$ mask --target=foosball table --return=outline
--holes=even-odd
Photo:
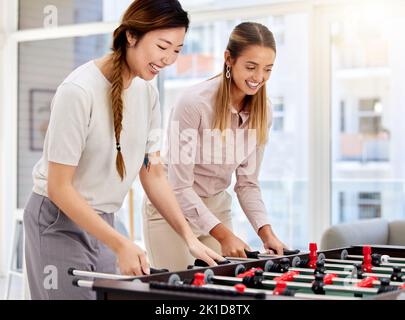
[[[225,261],[214,267],[208,267],[198,260],[186,270],[178,272],[151,269],[151,274],[139,277],[106,274],[82,271],[71,268],[69,272],[74,277],[73,284],[80,287],[88,287],[96,291],[98,299],[114,300],[119,299],[145,299],[149,300],[160,299],[182,300],[207,299],[233,300],[237,299],[250,300],[298,299],[337,300],[376,299],[381,300],[405,300],[405,247],[385,246],[354,246],[322,251],[317,251],[316,243],[310,243],[308,252],[288,252],[281,256],[273,256],[250,251],[247,258],[238,258],[226,257]],[[89,276],[92,280],[77,279]]]

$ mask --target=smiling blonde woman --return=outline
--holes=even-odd
[[[271,124],[271,110],[266,94],[266,83],[270,76],[276,55],[276,44],[272,33],[262,24],[247,22],[237,25],[231,35],[224,55],[225,59],[222,73],[218,76],[187,89],[179,98],[171,114],[169,122],[169,138],[165,158],[167,174],[183,212],[199,240],[220,254],[227,256],[246,257],[245,250],[250,250],[249,246],[232,232],[231,197],[226,190],[230,185],[232,176],[235,172],[237,181],[234,189],[243,210],[255,231],[263,242],[264,250],[281,254],[286,246],[275,236],[267,217],[267,211],[262,199],[258,178],[265,145],[268,139],[268,131]],[[145,196],[143,206],[143,223],[147,252],[154,265],[161,267],[165,266],[172,270],[180,270],[193,263],[193,258],[189,254],[179,238],[162,218],[161,213]],[[211,148],[211,143],[207,147],[204,134],[208,131],[215,137],[215,132],[219,132],[221,143],[216,150],[209,161],[205,157]],[[185,161],[186,150],[194,151],[190,158]],[[234,154],[233,161],[229,161],[229,152]],[[252,131],[255,139],[253,145],[250,138]],[[177,129],[181,138],[179,140],[174,133]],[[195,137],[184,137],[194,132]],[[245,155],[241,157],[235,155]]]

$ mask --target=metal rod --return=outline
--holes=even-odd
[[[347,297],[343,296],[333,295],[320,295],[308,293],[300,293],[298,292],[294,294],[295,299],[296,298],[310,299],[329,300],[360,300],[360,298],[347,296]],[[273,295],[273,290],[265,289],[247,288],[246,287],[245,292],[252,293],[259,293],[263,292],[267,294],[268,295]],[[216,289],[214,288],[231,289],[232,287],[224,285],[212,284],[205,284],[204,287],[211,288]]]
[[[93,283],[94,283],[93,281],[81,280],[77,280],[75,283],[75,284],[77,287],[86,288],[93,288]]]
[[[344,292],[354,293],[377,294],[379,289],[375,288],[369,288],[350,286],[326,285],[323,286],[324,290],[330,290]],[[235,283],[235,284],[244,282],[242,278],[233,277],[225,276],[212,276],[211,280],[215,281]],[[287,287],[294,289],[294,288],[299,289],[307,289],[312,290],[312,284],[310,283],[290,282],[286,282]],[[262,283],[264,285],[273,287],[277,285],[277,281],[271,280],[263,280]]]
[[[325,265],[323,266],[330,268],[337,268],[352,269],[356,267],[354,265],[342,264],[331,264],[325,263]],[[385,271],[392,272],[393,267],[371,267],[372,271]],[[405,271],[405,268],[401,268],[401,271]]]
[[[337,263],[346,264],[344,263],[361,264],[363,263],[363,261],[357,260],[349,260],[335,259],[331,259],[327,258],[323,260],[326,262]],[[397,264],[388,262],[380,263],[380,266],[385,267],[395,267],[399,265]]]
[[[388,261],[392,261],[403,262],[405,263],[405,258],[401,258],[395,257],[385,256],[388,257]],[[362,259],[365,258],[361,255],[347,255],[348,258],[358,259]]]
[[[352,278],[344,278],[336,276],[332,280],[333,282],[348,283],[358,283],[362,281],[362,279]],[[312,281],[316,278],[315,277],[314,275],[304,275],[298,274],[293,276],[294,279],[301,280],[308,280]],[[283,275],[283,273],[269,272],[263,272],[263,276],[266,277],[273,278],[278,277]],[[404,284],[401,282],[390,281],[390,285],[397,286],[401,286]],[[372,281],[373,285],[381,285],[381,282],[378,280],[374,280],[376,281]],[[347,275],[349,276],[352,274],[350,273]]]
[[[69,272],[71,275],[95,278],[113,280],[132,280],[136,278],[133,276],[125,275],[121,275],[105,273],[101,273],[95,272],[85,271],[74,269],[70,269]]]
[[[345,276],[354,274],[351,272],[353,271],[332,270],[327,270],[326,269],[325,274],[332,274],[341,275]],[[363,276],[369,277],[370,276],[381,278],[390,278],[392,274],[378,273],[363,273]],[[289,271],[295,271],[307,273],[312,274],[314,273],[314,269],[306,268],[291,267],[290,266]],[[402,279],[405,280],[405,276],[403,276]]]
[[[235,257],[225,257],[225,259],[232,261],[256,261],[259,259],[251,258]]]

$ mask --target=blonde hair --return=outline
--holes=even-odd
[[[235,27],[232,32],[226,49],[230,52],[230,57],[235,61],[249,46],[256,45],[271,48],[276,52],[276,45],[274,37],[271,31],[262,24],[250,22],[244,22]],[[246,96],[244,102],[245,107],[249,107],[250,112],[249,123],[249,129],[256,129],[257,137],[256,137],[258,145],[264,145],[267,141],[268,123],[272,114],[268,113],[266,87],[264,84],[254,96]],[[213,127],[222,131],[222,132],[229,127],[230,119],[230,112],[228,108],[230,104],[231,87],[232,77],[226,78],[227,66],[224,62],[223,73],[217,76],[222,78],[216,97],[215,104],[214,120]]]
[[[120,26],[113,32],[112,61],[113,65],[111,95],[113,118],[117,152],[116,163],[116,168],[122,181],[126,173],[125,165],[121,150],[120,137],[122,129],[123,109],[123,102],[122,98],[123,86],[123,81],[122,72],[125,65],[127,66],[126,58],[127,46],[127,38],[126,33],[127,31],[139,41],[147,32],[159,29],[185,27],[187,32],[189,24],[188,14],[182,8],[180,4],[177,0],[135,0],[129,7],[124,14]]]

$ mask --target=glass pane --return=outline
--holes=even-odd
[[[405,109],[403,88],[401,84],[405,82],[404,66],[405,47],[402,40],[405,27],[405,12],[396,12],[388,4],[377,10],[371,7],[351,7],[346,11],[351,13],[344,18],[335,20],[331,25],[332,116],[332,224],[364,219],[382,217],[389,219],[405,218],[404,180],[405,168],[405,158],[403,140],[405,129],[399,116]],[[395,12],[395,16],[386,13]]]
[[[307,82],[308,74],[307,57],[308,45],[307,37],[308,27],[308,18],[306,14],[288,14],[288,15],[250,19],[268,25],[275,35],[278,49],[276,62],[268,87],[269,96],[274,104],[274,120],[269,142],[267,146],[260,177],[263,199],[268,210],[269,218],[277,235],[292,247],[307,249],[305,244],[308,243],[308,170],[307,165],[308,151],[308,104],[308,89]],[[192,26],[187,36],[184,49],[176,64],[164,71],[162,88],[164,93],[164,125],[167,125],[170,110],[183,89],[220,73],[223,65],[223,54],[232,29],[242,20],[221,20]],[[233,189],[234,180],[229,189],[233,197],[233,226],[236,233],[248,241],[252,248],[262,250],[262,244],[250,225],[240,207]]]
[[[55,0],[51,1],[45,0],[19,0],[19,29],[51,27],[83,23],[98,22],[104,21],[108,22],[113,21],[118,21],[127,7],[133,1],[129,0],[88,0],[84,1],[76,0]]]
[[[23,208],[32,189],[32,168],[40,158],[42,154],[43,143],[49,120],[50,103],[57,87],[70,72],[82,63],[102,55],[109,51],[111,36],[107,34],[94,36],[39,41],[25,42],[19,44],[18,120],[18,194],[17,202],[18,208]]]

